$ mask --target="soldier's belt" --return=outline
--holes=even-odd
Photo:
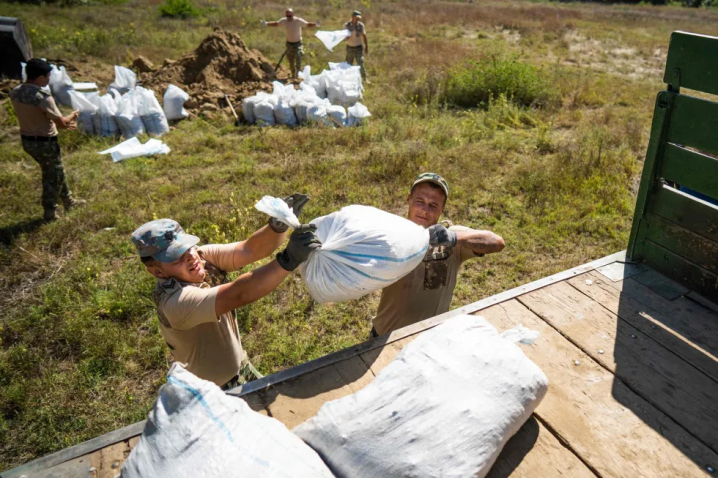
[[[56,142],[57,140],[57,136],[31,136],[21,135],[22,140],[33,142]]]

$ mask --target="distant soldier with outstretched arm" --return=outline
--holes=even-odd
[[[290,66],[292,78],[297,78],[297,74],[302,68],[302,62],[304,51],[302,41],[302,27],[307,27],[312,28],[320,26],[321,22],[308,22],[301,18],[294,16],[294,12],[290,7],[285,12],[285,17],[277,21],[270,22],[262,21],[263,26],[277,27],[281,25],[285,26],[286,36],[286,56]]]

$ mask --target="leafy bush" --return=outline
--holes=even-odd
[[[534,66],[524,63],[513,57],[494,56],[475,61],[471,61],[449,71],[444,94],[446,102],[457,106],[466,107],[487,106],[491,98],[497,98],[503,95],[515,103],[524,106],[544,106],[551,102],[554,96],[551,91],[542,71]]]
[[[162,16],[174,18],[184,18],[197,17],[200,13],[198,9],[194,7],[190,0],[165,0],[164,4],[160,5],[158,9]]]

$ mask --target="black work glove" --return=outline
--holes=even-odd
[[[311,252],[321,247],[321,242],[315,233],[317,227],[312,224],[305,224],[294,230],[290,237],[287,247],[280,253],[276,257],[277,261],[281,267],[288,271],[293,271],[302,263],[307,260]]]
[[[438,246],[455,247],[458,241],[458,237],[456,233],[448,230],[447,228],[440,224],[436,224],[428,228],[430,235],[430,246]]]
[[[282,199],[293,211],[298,218],[302,210],[310,198],[306,195],[298,193],[295,193],[290,196]],[[287,231],[289,226],[275,218],[271,217],[269,220],[268,224],[273,231],[277,233],[283,233]]]

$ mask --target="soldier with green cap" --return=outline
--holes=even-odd
[[[302,63],[304,52],[302,40],[302,28],[305,27],[311,28],[320,26],[322,22],[308,22],[302,18],[296,17],[292,8],[287,8],[284,17],[277,21],[267,22],[263,20],[260,22],[264,26],[268,26],[273,27],[284,26],[286,35],[285,53],[290,67],[292,78],[297,78],[297,74],[302,68]]]
[[[451,303],[460,267],[463,262],[470,259],[483,256],[488,253],[500,252],[505,246],[504,239],[489,230],[476,230],[461,226],[454,226],[448,221],[439,225],[439,220],[445,209],[449,194],[449,186],[444,178],[434,173],[423,173],[416,178],[407,197],[408,209],[408,219],[430,231],[430,246],[422,263],[409,274],[387,288],[383,289],[377,314],[373,321],[372,336],[384,335],[398,329],[448,311]]]
[[[52,66],[42,59],[32,59],[27,62],[25,70],[27,81],[16,87],[9,94],[20,128],[21,141],[24,151],[40,165],[42,173],[42,203],[44,210],[43,220],[48,221],[55,220],[59,200],[67,211],[86,201],[74,199],[67,184],[58,137],[58,129],[76,130],[77,110],[65,117],[61,114],[50,92],[44,88],[49,84]]]
[[[252,365],[242,347],[235,309],[253,302],[269,294],[321,244],[314,232],[317,227],[310,225],[303,225],[291,234],[288,245],[272,262],[240,276],[233,281],[227,281],[227,274],[267,257],[283,243],[287,226],[272,217],[267,225],[257,231],[244,241],[228,244],[213,244],[198,246],[199,238],[185,232],[175,220],[161,219],[144,224],[133,232],[132,240],[148,272],[158,279],[153,295],[160,324],[160,331],[170,349],[174,360],[185,364],[188,370],[203,379],[211,381],[226,390],[261,376]],[[298,216],[309,198],[301,194],[296,194],[284,199]]]
[[[346,54],[346,62],[353,66],[355,61],[360,68],[362,79],[366,81],[366,75],[364,55],[369,53],[368,40],[364,23],[360,21],[362,17],[361,12],[355,10],[352,13],[352,19],[344,24],[344,29],[349,30],[350,35],[342,41],[347,41]]]

